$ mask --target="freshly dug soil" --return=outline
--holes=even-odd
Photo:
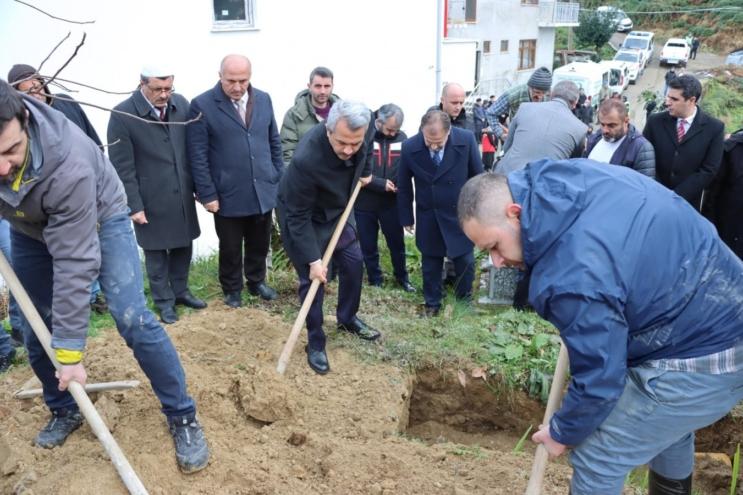
[[[167,329],[179,351],[213,455],[209,468],[192,475],[182,475],[176,467],[171,440],[157,400],[134,358],[114,331],[90,340],[86,360],[90,382],[141,379],[140,387],[128,391],[100,393],[93,399],[126,456],[151,494],[487,494],[511,494],[524,492],[534,451],[529,441],[523,453],[511,454],[515,440],[496,445],[484,437],[475,453],[439,435],[438,441],[430,445],[403,434],[408,428],[410,403],[416,377],[391,365],[361,363],[345,350],[330,346],[331,373],[321,378],[308,368],[300,341],[284,378],[275,373],[277,359],[290,326],[278,318],[253,308],[229,309],[214,301],[207,310],[186,316]],[[33,375],[29,367],[23,367],[1,376],[0,413],[0,493],[37,494],[122,494],[127,492],[106,454],[86,424],[60,448],[45,450],[31,446],[32,439],[49,418],[41,399],[19,401],[11,396]],[[550,463],[544,488],[547,494],[566,494],[570,471],[563,463]],[[497,425],[498,410],[484,421],[481,407],[469,417],[455,412],[452,432],[465,431],[464,424]],[[524,415],[518,407],[503,415],[520,430],[526,423],[516,417],[539,418],[535,405]],[[447,417],[446,405],[429,404],[430,417]],[[472,396],[473,403],[485,404],[481,389]],[[420,422],[425,400],[419,401],[414,413]],[[521,432],[511,433],[517,440]]]
[[[141,380],[141,386],[133,390],[99,393],[91,398],[150,494],[367,494],[374,495],[413,494],[522,494],[529,478],[534,449],[527,439],[521,452],[513,452],[521,434],[541,421],[542,406],[530,398],[455,369],[423,369],[413,374],[388,364],[366,364],[346,350],[334,346],[331,332],[329,350],[332,373],[322,377],[309,370],[300,340],[284,378],[274,370],[290,324],[252,307],[234,310],[214,301],[207,310],[182,316],[178,324],[166,327],[179,351],[212,453],[211,465],[199,473],[183,476],[176,467],[172,442],[156,398],[130,352],[113,330],[90,341],[86,359],[89,381]],[[33,374],[26,366],[0,376],[0,494],[123,494],[128,493],[100,444],[85,424],[60,448],[46,450],[34,447],[30,442],[49,417],[41,399],[17,400],[12,396]],[[700,434],[700,444],[708,450],[729,453],[741,436],[740,421],[729,418]],[[703,466],[695,481],[704,494],[728,493],[729,470],[722,466]],[[563,457],[548,466],[543,494],[566,494],[571,470]],[[628,487],[624,494],[636,493]]]

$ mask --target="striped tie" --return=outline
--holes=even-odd
[[[682,141],[685,135],[685,119],[680,119],[678,123],[677,134],[677,139],[679,143]]]

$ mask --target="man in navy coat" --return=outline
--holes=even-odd
[[[456,275],[455,292],[457,299],[470,301],[474,274],[474,262],[473,245],[463,232],[457,220],[457,201],[460,190],[468,179],[484,171],[476,141],[472,132],[452,127],[450,118],[443,110],[431,109],[422,117],[420,132],[403,143],[398,175],[398,205],[401,223],[411,233],[415,222],[413,211],[413,200],[416,204],[415,219],[417,217],[416,244],[422,255],[423,288],[425,305],[423,316],[437,316],[441,306],[442,292],[441,273],[445,255],[453,261]],[[412,185],[415,180],[415,195]]]
[[[249,291],[265,300],[275,299],[277,293],[265,283],[266,266],[272,223],[272,211],[276,204],[278,186],[283,170],[281,145],[270,96],[250,85],[251,63],[245,56],[229,55],[223,59],[220,69],[220,80],[213,88],[192,100],[189,118],[200,116],[197,121],[187,126],[187,145],[198,199],[210,213],[214,213],[216,233],[219,239],[219,277],[227,305],[234,308],[241,306],[242,274],[243,269]]]

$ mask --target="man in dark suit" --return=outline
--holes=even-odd
[[[656,159],[656,178],[659,182],[687,200],[695,209],[700,210],[703,190],[712,182],[719,168],[723,151],[723,123],[702,111],[697,105],[701,94],[701,83],[693,76],[686,74],[669,80],[666,98],[667,111],[651,114],[642,133],[654,147]]]
[[[273,210],[283,167],[281,145],[270,96],[250,85],[251,63],[246,57],[239,55],[227,55],[220,65],[220,81],[210,90],[192,100],[189,118],[201,116],[197,121],[187,126],[187,145],[198,199],[208,211],[214,213],[216,233],[219,239],[219,277],[227,305],[235,308],[241,306],[242,276],[243,269],[249,292],[266,300],[276,299],[276,292],[265,283],[267,254],[269,249]]]
[[[460,189],[469,178],[483,172],[483,167],[473,132],[453,127],[448,114],[439,110],[429,110],[422,118],[420,132],[403,143],[397,183],[400,220],[407,230],[412,231],[414,222],[413,203],[415,199],[417,223],[416,243],[423,257],[422,262],[423,288],[425,304],[423,316],[436,316],[440,311],[442,295],[441,271],[444,257],[449,257],[454,263],[456,276],[455,293],[458,299],[467,301],[471,299],[472,285],[474,278],[474,264],[473,245],[462,231],[457,219],[456,205]],[[413,179],[415,183],[415,196],[413,192]]]
[[[202,310],[206,303],[192,295],[187,285],[192,255],[192,241],[200,235],[194,197],[194,187],[186,151],[186,126],[164,124],[186,121],[190,104],[183,96],[173,93],[174,76],[166,69],[150,66],[142,69],[139,88],[114,109],[154,123],[150,124],[118,113],[112,113],[108,125],[109,156],[124,186],[138,244],[144,251],[146,269],[154,302],[159,311],[161,320],[168,325],[178,320],[175,303]]]
[[[321,259],[356,184],[360,181],[365,185],[371,181],[371,163],[367,158],[368,149],[365,140],[371,117],[370,111],[361,103],[339,100],[332,107],[326,121],[318,124],[303,136],[280,183],[277,209],[284,247],[299,276],[299,299],[304,301],[313,280],[327,283],[327,269],[322,268]],[[343,229],[333,254],[333,263],[337,265],[339,282],[336,314],[338,329],[354,334],[365,340],[376,340],[381,335],[357,317],[363,276],[362,255],[351,215]],[[330,370],[325,349],[326,338],[323,329],[323,286],[321,285],[307,315],[308,343],[306,350],[310,367],[319,374],[325,374]]]

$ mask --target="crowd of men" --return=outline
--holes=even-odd
[[[51,95],[46,81],[30,66],[15,66],[0,87],[0,214],[7,220],[11,263],[52,333],[52,346],[62,367],[58,375],[27,322],[11,307],[15,340],[23,339],[53,417],[34,440],[39,447],[58,447],[83,421],[66,387],[70,380],[86,382],[83,359],[90,307],[86,301],[99,280],[118,329],[150,380],[174,438],[177,463],[185,473],[205,468],[210,455],[177,353],[162,325],[178,321],[177,305],[203,310],[207,304],[190,292],[188,283],[193,241],[200,233],[194,198],[212,215],[219,242],[219,280],[227,307],[240,308],[244,289],[268,302],[277,296],[266,280],[273,214],[277,217],[284,248],[297,273],[300,303],[314,280],[322,282],[307,316],[307,364],[318,374],[329,373],[322,305],[328,270],[320,261],[358,182],[363,187],[348,222],[342,228],[332,258],[338,277],[337,329],[371,342],[382,334],[358,317],[365,269],[370,287],[385,283],[377,242],[380,229],[389,249],[397,287],[414,294],[406,263],[404,231],[415,235],[423,278],[421,317],[436,318],[442,306],[445,279],[450,276],[456,299],[471,303],[475,269],[474,245],[490,252],[494,265],[523,268],[520,298],[558,327],[569,350],[573,382],[561,411],[533,437],[557,454],[573,446],[573,493],[615,493],[629,466],[650,461],[654,485],[690,488],[688,452],[694,429],[717,419],[743,390],[743,309],[722,291],[742,279],[743,267],[698,213],[704,211],[740,256],[739,213],[743,141],[737,133],[723,147],[723,124],[700,109],[701,83],[687,74],[667,81],[666,111],[651,115],[642,133],[633,127],[623,101],[607,98],[596,111],[600,129],[593,133],[575,111],[581,100],[580,88],[568,80],[554,85],[548,69],[539,67],[528,80],[468,112],[464,87],[453,82],[443,86],[439,103],[423,114],[417,134],[407,137],[401,130],[405,115],[399,104],[387,103],[375,111],[335,95],[333,71],[317,66],[278,127],[270,95],[251,85],[252,63],[240,54],[223,58],[215,86],[189,101],[175,92],[173,70],[152,65],[141,70],[138,88],[114,109],[108,124],[108,158],[80,106],[67,95]],[[678,372],[671,383],[690,401],[714,400],[718,404],[663,431],[657,427],[679,411],[652,412],[650,404],[634,439],[618,441],[607,430],[626,432],[633,420],[626,394],[642,395],[646,389],[630,390],[629,384],[658,378],[658,370]],[[144,251],[146,273],[160,321],[146,308],[137,245]],[[0,333],[0,368],[6,370],[14,354],[10,336]],[[622,452],[601,475],[596,459],[608,447]],[[651,424],[665,440],[642,450]],[[689,370],[704,370],[707,381],[681,382]],[[716,261],[696,268],[701,250]],[[500,141],[505,153],[496,164],[493,156]],[[647,248],[664,263],[646,261]],[[713,395],[690,394],[694,386]],[[709,276],[724,274],[709,287]],[[720,392],[732,383],[733,394]]]

